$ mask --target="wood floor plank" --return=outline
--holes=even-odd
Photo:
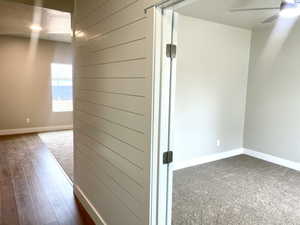
[[[57,219],[53,209],[48,199],[47,195],[40,185],[36,176],[34,172],[34,169],[32,164],[28,163],[29,164],[24,165],[24,170],[26,178],[27,184],[30,188],[30,194],[35,205],[35,209],[38,220],[42,225],[52,224],[57,223]]]
[[[7,152],[5,151],[6,143],[4,143],[0,145],[0,152],[1,156],[0,160],[1,168],[0,178],[1,182],[0,190],[1,194],[1,218],[1,224],[4,225],[20,225],[19,222],[18,212],[17,207],[16,201],[14,193],[14,189],[12,181],[9,170],[8,162],[7,157]]]
[[[72,185],[53,156],[36,134],[30,134],[26,135],[22,135],[4,136],[0,137],[0,225],[94,225],[93,221],[81,205],[75,198]]]
[[[14,162],[15,163],[10,163],[11,172],[13,180],[14,189],[17,205],[19,217],[20,225],[39,225],[35,212],[34,202],[33,202],[25,176],[21,165]]]
[[[45,170],[44,165],[47,165],[47,167],[54,162],[49,162],[45,163],[44,161],[40,162],[37,159],[33,164],[34,170],[38,180],[39,184],[44,190],[47,196],[49,201],[53,208],[55,214],[58,219],[58,223],[68,225],[76,224],[76,219],[72,214],[72,213],[65,200],[64,195],[61,190],[61,184],[60,180],[62,179],[58,170],[55,177],[50,174]],[[58,166],[54,164],[50,167],[55,167]],[[71,191],[70,194],[73,198],[72,192]],[[70,185],[67,182],[66,185]]]

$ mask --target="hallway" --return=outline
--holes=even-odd
[[[6,136],[0,137],[0,224],[5,225],[89,225],[93,224],[90,218],[74,197],[72,184],[59,165],[47,148],[36,134],[30,134],[26,135],[22,135]]]

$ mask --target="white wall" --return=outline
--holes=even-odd
[[[151,141],[152,83],[153,16],[151,10],[146,15],[143,10],[154,2],[150,0],[112,0],[108,1],[98,0],[76,0],[76,8],[74,18],[74,24],[77,31],[82,33],[75,42],[76,47],[75,78],[76,82],[75,91],[76,96],[74,121],[75,131],[75,192],[77,196],[98,224],[115,225],[148,225],[150,212],[150,171]]]
[[[300,38],[300,21],[295,24],[291,24],[282,20],[277,25],[254,30],[253,34],[249,75],[247,102],[247,109],[245,127],[245,147],[251,149],[296,162],[300,162],[300,121],[299,117],[300,113],[300,71],[299,62],[300,46],[299,42]]]
[[[186,162],[214,153],[226,151],[243,147],[243,135],[245,108],[250,45],[251,39],[251,31],[244,29],[234,27],[185,16],[179,15],[177,29],[178,40],[175,115],[174,149],[175,165],[179,163]],[[217,139],[220,139],[220,147],[216,146]]]

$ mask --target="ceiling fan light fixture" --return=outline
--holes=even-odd
[[[280,9],[280,14],[279,12],[280,17],[287,18],[292,18],[300,16],[300,8],[297,4],[293,3],[284,2],[283,4],[282,2]]]
[[[286,8],[288,9],[284,9],[279,12],[281,13],[279,13],[281,17],[286,18],[291,18],[300,16],[300,9],[298,8]]]
[[[41,26],[36,24],[32,24],[30,27],[31,30],[35,32],[38,32],[42,30],[42,27]]]

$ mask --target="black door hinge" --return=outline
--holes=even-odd
[[[176,56],[176,45],[172,44],[167,44],[166,47],[166,56],[169,58],[175,58]]]
[[[163,164],[169,164],[173,162],[173,152],[171,151],[167,151],[169,152],[164,152],[163,155]]]

